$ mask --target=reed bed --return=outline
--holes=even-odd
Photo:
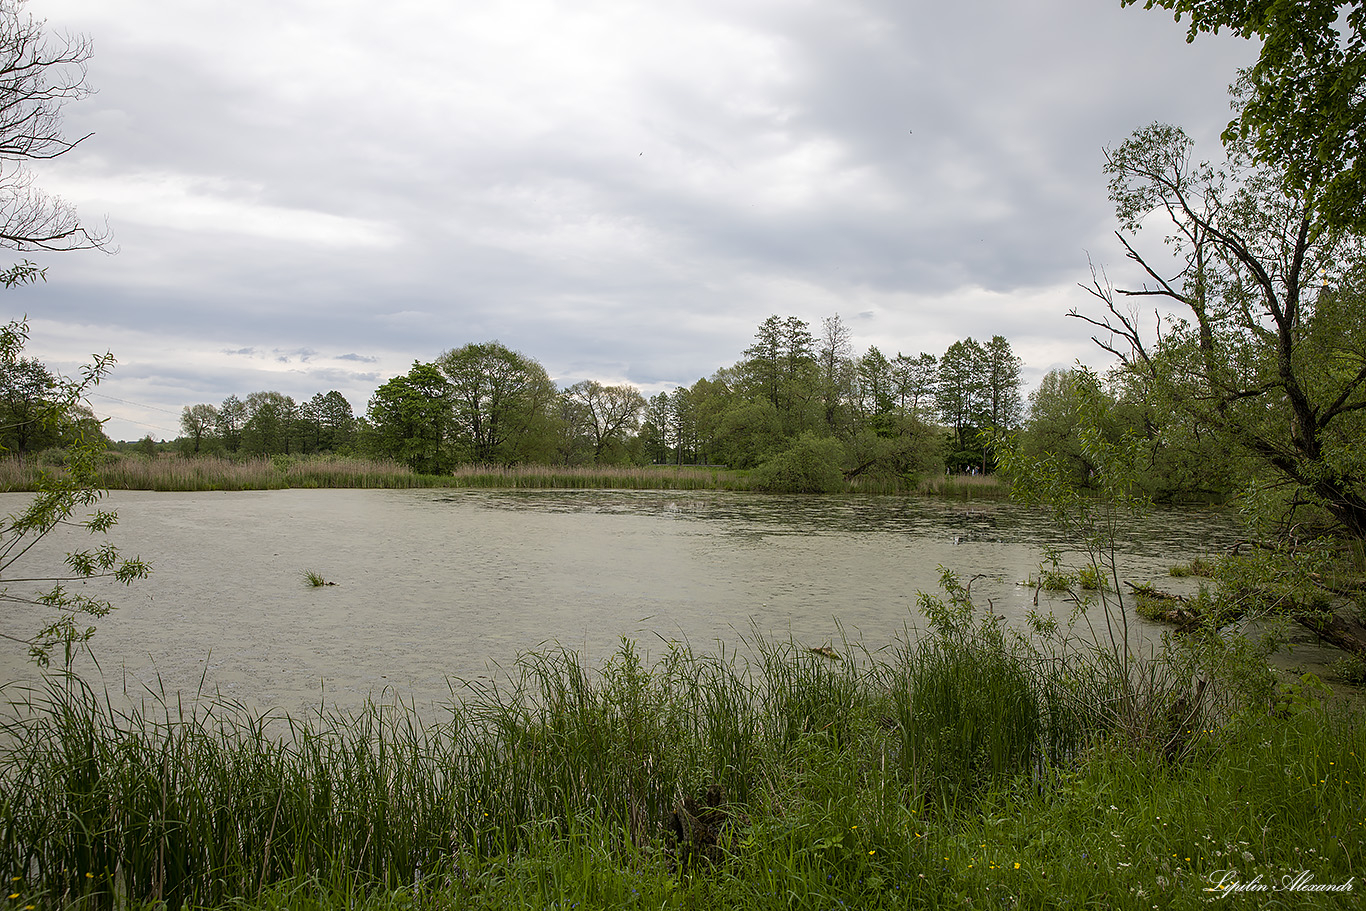
[[[397,462],[327,455],[298,457],[281,456],[231,459],[217,456],[191,457],[168,453],[150,457],[110,452],[98,478],[106,489],[173,491],[230,491],[299,488],[390,488],[701,490],[747,491],[757,489],[749,473],[716,466],[634,466],[466,465],[444,475],[422,475]],[[890,476],[861,476],[850,481],[849,493],[894,495],[915,494],[962,499],[1003,499],[1009,497],[1009,487],[992,476],[945,476],[928,480]],[[35,491],[42,472],[62,472],[62,452],[54,451],[37,457],[0,459],[0,491]]]
[[[754,488],[745,474],[717,467],[697,466],[558,466],[524,465],[520,466],[462,466],[449,475],[449,486],[476,488],[605,489],[650,490],[748,490]]]
[[[750,637],[746,661],[674,644],[649,661],[628,641],[599,668],[562,649],[527,654],[501,680],[464,684],[443,707],[427,711],[395,699],[300,718],[259,712],[218,697],[152,693],[133,709],[70,676],[53,676],[38,690],[6,693],[9,708],[0,731],[0,868],[10,876],[13,904],[72,907],[330,906],[545,906],[574,897],[592,905],[780,907],[846,904],[888,908],[947,894],[1052,905],[1061,886],[1074,897],[1097,896],[1106,877],[1134,880],[1122,849],[1150,852],[1143,823],[1104,812],[1144,815],[1151,781],[1206,790],[1162,817],[1181,827],[1202,825],[1221,847],[1257,837],[1261,857],[1275,862],[1312,831],[1320,877],[1361,871],[1364,837],[1359,812],[1366,741],[1360,719],[1331,718],[1303,687],[1271,715],[1229,715],[1218,729],[1206,712],[1179,714],[1191,731],[1178,755],[1163,749],[1171,725],[1134,729],[1114,706],[1132,698],[1134,680],[1093,652],[1038,649],[986,622],[873,653],[851,647],[808,649],[790,641]],[[1188,676],[1151,674],[1144,717],[1167,718],[1189,684]],[[1068,859],[1077,842],[1113,861],[1107,874]],[[1203,850],[1217,864],[1211,844],[1182,829],[1181,857]],[[1252,796],[1272,801],[1266,828]],[[1005,875],[1028,864],[1029,878]],[[1000,828],[1022,806],[1028,815]],[[1134,845],[1112,843],[1120,829]]]
[[[1011,492],[1010,483],[1001,479],[996,475],[945,475],[922,481],[918,488],[920,493],[927,495],[966,500],[973,499],[1009,499]]]
[[[99,484],[108,489],[175,491],[229,491],[298,488],[457,488],[743,490],[752,488],[743,473],[703,466],[646,466],[642,467],[466,466],[446,475],[419,475],[400,463],[333,456],[234,459],[161,455],[152,458],[112,454],[99,473]],[[41,460],[12,458],[0,460],[0,491],[36,491],[41,472],[62,472],[60,454],[53,454]]]

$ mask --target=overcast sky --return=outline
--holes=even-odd
[[[47,284],[5,293],[0,314],[31,319],[31,353],[70,373],[92,352],[112,351],[120,363],[91,401],[113,439],[175,438],[181,406],[274,389],[301,399],[337,388],[361,415],[378,384],[449,349],[494,338],[539,360],[561,387],[582,379],[633,383],[649,394],[690,383],[738,360],[764,317],[795,315],[813,324],[836,312],[853,328],[856,350],[938,354],[958,338],[1005,335],[1025,362],[1027,382],[1076,360],[1106,365],[1069,308],[1087,304],[1088,257],[1123,277],[1103,171],[1104,149],[1155,119],[1184,125],[1211,158],[1229,114],[1227,85],[1256,48],[1235,38],[1202,38],[1191,46],[1167,13],[1119,8],[1119,0],[672,0],[351,1],[347,0],[31,0],[28,10],[55,30],[84,33],[95,42],[88,78],[98,93],[65,109],[72,134],[95,133],[72,154],[36,168],[38,185],[74,204],[85,221],[109,226],[117,250],[32,257],[50,268]]]

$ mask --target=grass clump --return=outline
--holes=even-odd
[[[1069,592],[1079,581],[1077,574],[1071,571],[1058,568],[1046,568],[1041,570],[1036,582],[1037,586],[1043,590],[1054,593]]]
[[[1217,570],[1217,563],[1197,557],[1186,564],[1180,564],[1170,567],[1169,574],[1173,577],[1181,578],[1190,577],[1213,578]]]
[[[308,587],[322,587],[336,584],[327,580],[321,573],[311,570],[307,570],[302,573],[304,584]]]
[[[1081,567],[1078,571],[1077,576],[1078,582],[1082,590],[1092,592],[1109,590],[1109,585],[1102,570],[1092,563]]]

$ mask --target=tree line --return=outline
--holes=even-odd
[[[446,351],[431,362],[415,361],[409,371],[380,385],[359,418],[340,392],[320,393],[301,403],[275,391],[228,397],[221,405],[197,404],[183,408],[179,448],[190,454],[268,455],[336,452],[399,460],[420,473],[443,473],[465,464],[705,464],[754,469],[793,449],[816,446],[844,479],[871,474],[918,475],[942,469],[988,471],[993,467],[983,431],[1016,429],[1022,419],[1021,362],[1003,336],[955,341],[944,353],[888,356],[874,346],[856,355],[847,325],[836,315],[823,320],[818,334],[801,318],[772,316],[763,322],[739,361],[691,384],[647,398],[635,386],[583,381],[558,389],[538,360],[491,340]]]
[[[276,391],[253,392],[243,399],[231,394],[220,405],[200,404],[183,407],[180,422],[182,434],[178,441],[180,448],[188,454],[214,453],[251,456],[296,455],[353,451],[357,439],[358,425],[351,404],[340,392],[333,390],[326,393],[318,393],[302,403]]]

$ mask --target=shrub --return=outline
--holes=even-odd
[[[841,467],[844,455],[842,446],[834,438],[820,438],[805,432],[790,448],[765,461],[756,471],[757,486],[761,491],[789,493],[831,493],[845,491],[848,487]]]

